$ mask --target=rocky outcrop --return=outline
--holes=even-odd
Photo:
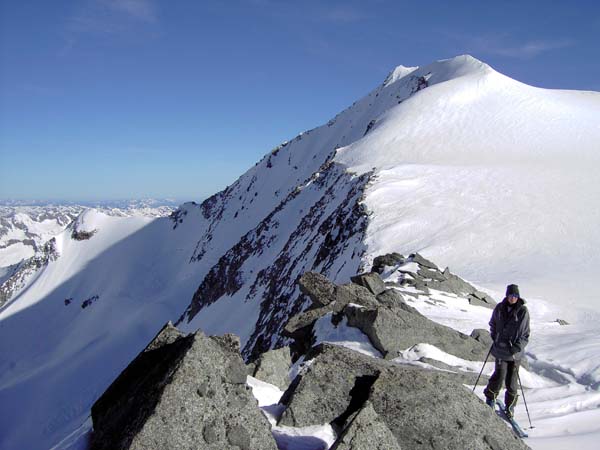
[[[287,407],[280,420],[280,424],[296,426],[306,426],[331,422],[341,432],[333,448],[344,449],[349,448],[356,449],[369,448],[438,449],[522,450],[527,448],[486,405],[473,395],[452,374],[396,364],[392,362],[369,357],[345,348],[322,344],[306,357],[314,359],[300,373],[285,393],[281,401]]]
[[[214,450],[227,448],[236,449],[277,449],[267,419],[263,416],[246,384],[246,369],[239,352],[239,339],[232,335],[217,337],[208,337],[199,332],[185,336],[178,332],[171,324],[167,324],[150,344],[120,375],[92,407],[93,431],[91,448],[95,450],[200,448]]]
[[[58,259],[60,255],[56,247],[56,238],[52,238],[45,243],[41,250],[37,251],[34,256],[22,261],[12,269],[11,274],[0,286],[0,308],[15,296],[15,294],[21,290],[35,274],[40,272],[50,263]]]
[[[488,347],[471,337],[445,326],[436,323],[417,312],[412,308],[408,309],[400,305],[388,307],[382,305],[376,308],[367,308],[348,305],[344,310],[349,325],[361,329],[369,338],[374,347],[382,353],[386,359],[392,359],[398,356],[400,352],[420,343],[429,343],[446,352],[467,360],[483,360],[487,353]]]
[[[255,368],[252,375],[256,378],[274,385],[283,390],[287,388],[290,383],[288,374],[292,363],[290,351],[289,347],[282,348],[268,351],[259,356],[255,363]]]
[[[358,328],[368,336],[373,346],[383,354],[387,360],[398,356],[399,352],[419,343],[429,343],[449,353],[467,360],[484,360],[489,347],[483,343],[448,327],[436,323],[427,318],[406,303],[402,294],[394,289],[387,289],[383,281],[376,272],[356,276],[351,279],[360,284],[350,284],[338,286],[317,274],[308,273],[302,276],[299,281],[303,290],[314,302],[312,308],[290,319],[284,330],[285,335],[295,339],[294,350],[297,354],[305,353],[313,344],[312,328],[316,320],[331,312],[344,315],[348,321],[348,325]],[[320,295],[326,296],[326,300],[320,299]],[[432,264],[421,258],[425,263]]]
[[[402,367],[397,369],[382,372],[371,388],[369,399],[375,411],[382,419],[393,433],[404,450],[428,450],[432,449],[457,450],[471,449],[478,450],[508,450],[529,448],[509,430],[501,419],[487,406],[451,377],[441,372]]]
[[[406,258],[402,255],[398,253],[390,253],[392,254],[381,255],[374,258],[372,266],[372,271],[381,274],[383,274],[387,266],[388,267],[396,267],[404,263]]]
[[[428,295],[432,289],[467,298],[472,305],[494,308],[496,304],[493,299],[456,275],[451,273],[448,268],[442,271],[432,262],[417,253],[410,255],[406,258],[396,252],[375,258],[372,268],[373,272],[382,273],[385,267],[389,273],[394,272],[398,274],[396,285],[400,287],[411,287]]]

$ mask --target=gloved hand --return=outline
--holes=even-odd
[[[512,344],[509,349],[510,352],[512,356],[513,355],[517,353],[521,352],[521,348],[520,345],[516,344]]]

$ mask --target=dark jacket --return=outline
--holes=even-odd
[[[529,340],[530,328],[530,320],[528,311],[525,305],[525,301],[520,298],[514,305],[510,305],[505,297],[495,308],[489,323],[490,327],[490,333],[494,343],[492,349],[492,354],[497,360],[512,361],[518,361],[523,357],[525,348]]]

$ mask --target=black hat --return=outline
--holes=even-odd
[[[515,296],[520,297],[518,285],[514,284],[511,284],[507,286],[506,292],[506,296],[514,295]]]

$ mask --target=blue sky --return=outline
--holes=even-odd
[[[600,2],[590,1],[356,1],[282,1],[260,0],[230,1],[156,0],[32,0],[0,0],[0,198],[42,198],[82,200],[151,197],[174,197],[181,200],[199,200],[227,186],[278,143],[321,124],[379,84],[396,65],[419,65],[469,52],[505,74],[526,83],[543,87],[600,91]]]

